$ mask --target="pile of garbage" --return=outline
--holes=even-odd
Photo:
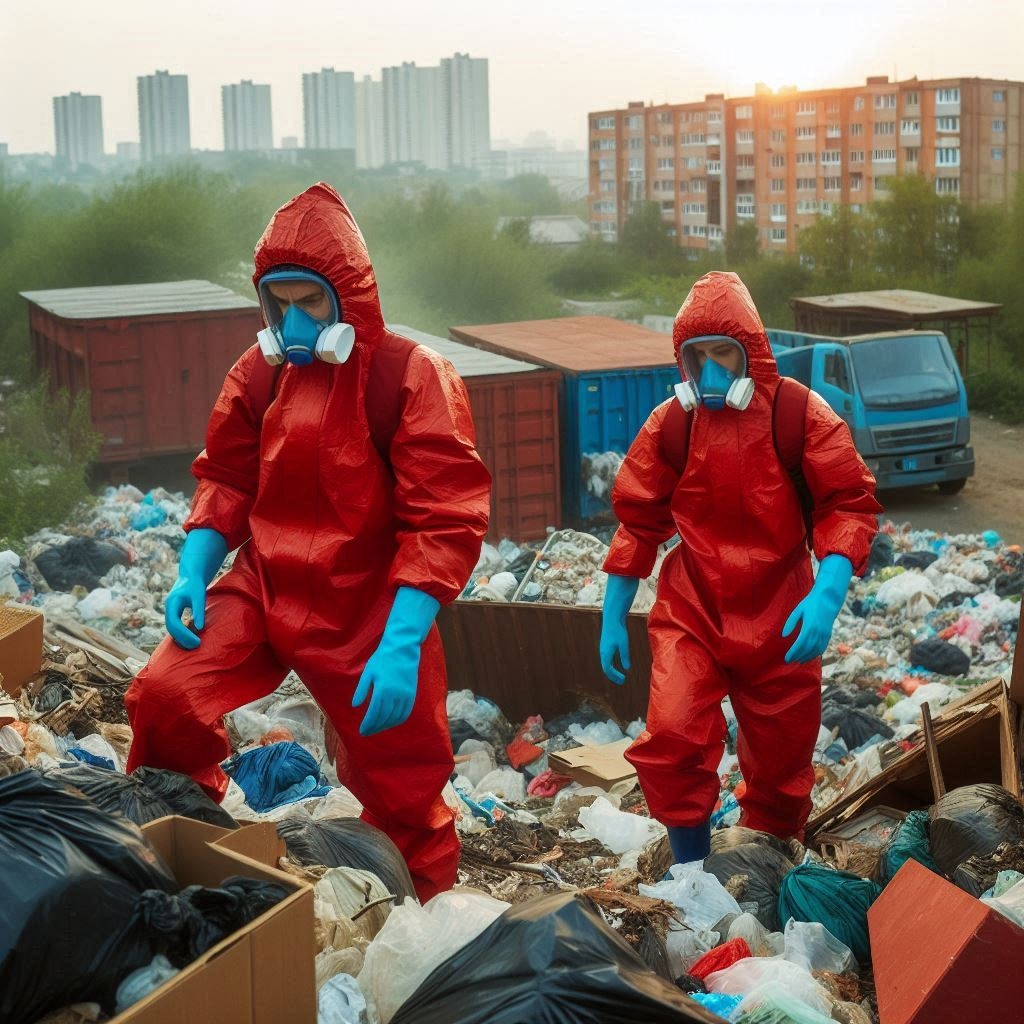
[[[228,715],[230,790],[218,806],[187,777],[151,769],[123,772],[132,737],[123,713],[123,691],[163,635],[163,599],[174,582],[187,504],[181,495],[110,488],[82,523],[28,537],[24,557],[0,552],[0,594],[47,612],[43,669],[19,697],[0,699],[0,847],[6,863],[28,867],[32,849],[48,851],[39,914],[4,931],[0,947],[0,1018],[30,1024],[74,1002],[95,1005],[94,1021],[138,1001],[209,946],[154,937],[140,925],[135,908],[182,896],[152,865],[137,827],[172,812],[229,829],[243,822],[271,821],[288,848],[281,868],[313,886],[321,1024],[561,1020],[877,1022],[868,913],[909,859],[1024,928],[1024,815],[1018,797],[990,780],[961,785],[909,812],[856,801],[926,745],[929,721],[943,743],[951,707],[988,707],[978,685],[1009,673],[1024,583],[1024,555],[994,535],[944,536],[887,524],[873,546],[869,573],[854,582],[824,660],[823,722],[815,754],[814,812],[806,843],[779,839],[738,826],[743,783],[735,753],[738,727],[729,703],[711,853],[703,863],[673,865],[665,828],[651,818],[634,776],[585,785],[559,756],[582,746],[620,751],[645,725],[613,718],[606,707],[584,703],[570,714],[511,723],[497,705],[469,689],[449,693],[447,710],[457,769],[445,793],[463,843],[458,888],[419,905],[402,858],[387,837],[359,819],[361,808],[327,761],[322,714],[294,675],[272,695]],[[599,607],[605,586],[603,540],[578,531],[556,531],[542,545],[486,545],[464,599]],[[21,935],[50,946],[66,933],[75,886],[52,881],[63,876],[89,882],[106,903],[74,957],[36,957],[44,975],[28,979],[14,950]],[[213,943],[281,895],[245,885],[231,895],[199,900],[199,915],[228,900],[241,915],[214,928],[175,902],[174,916]],[[104,947],[105,974],[96,967],[99,934],[118,936],[118,957]],[[664,551],[633,609],[651,606]],[[61,978],[45,974],[47,962],[61,965]],[[103,858],[115,846],[123,863]]]

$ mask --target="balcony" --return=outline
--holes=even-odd
[[[722,169],[720,160],[708,160],[706,163],[706,171],[710,174],[721,174]]]

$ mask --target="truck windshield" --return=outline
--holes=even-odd
[[[955,401],[959,393],[958,382],[950,350],[943,338],[935,335],[917,335],[873,340],[851,344],[850,350],[864,405],[869,408],[909,407]]]

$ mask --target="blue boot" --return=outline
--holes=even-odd
[[[684,864],[696,861],[703,861],[710,852],[710,820],[696,826],[668,826],[667,830],[670,844],[674,859],[672,864]]]

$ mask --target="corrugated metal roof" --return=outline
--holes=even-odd
[[[539,365],[507,357],[434,335],[401,324],[389,324],[387,329],[434,350],[450,361],[462,378],[526,372],[542,369]]]
[[[794,306],[800,305],[824,309],[844,309],[868,312],[876,310],[909,320],[927,318],[956,318],[972,315],[998,312],[1003,307],[999,304],[971,301],[911,290],[895,289],[845,293],[792,299]]]
[[[546,366],[573,372],[583,372],[674,366],[672,343],[665,335],[634,324],[606,317],[594,316],[455,327],[450,328],[451,335],[457,340],[514,358],[526,359]]]
[[[173,313],[211,311],[259,307],[257,302],[206,280],[181,281],[109,286],[103,286],[20,292],[22,297],[60,318],[71,320],[86,320],[116,317],[137,317]]]

